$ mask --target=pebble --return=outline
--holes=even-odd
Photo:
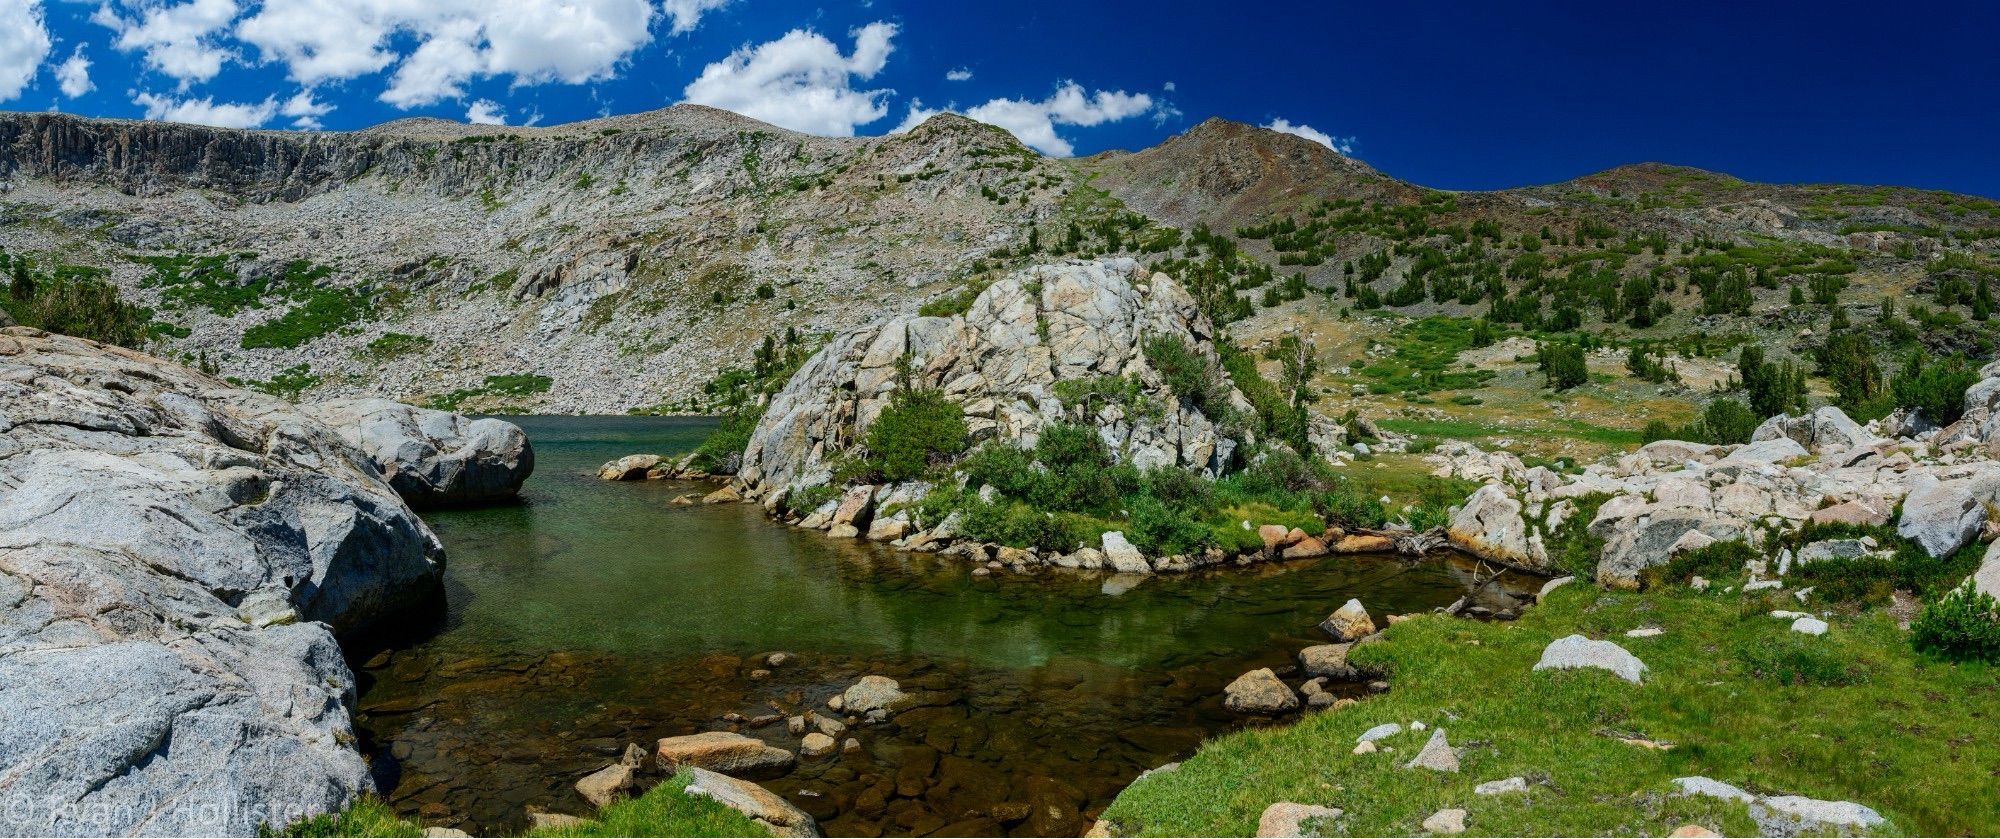
[[[1336,808],[1290,802],[1278,802],[1267,806],[1260,816],[1256,837],[1260,839],[1275,837],[1286,839],[1311,835],[1317,835],[1318,831],[1307,832],[1305,826],[1306,821],[1334,819],[1340,816],[1342,811]]]
[[[1434,834],[1457,834],[1465,831],[1466,809],[1452,808],[1438,811],[1423,821],[1422,826],[1424,830]]]
[[[1370,742],[1403,732],[1403,725],[1396,723],[1386,723],[1369,728],[1357,738],[1357,742]]]
[[[1527,783],[1524,777],[1516,776],[1500,780],[1485,782],[1475,786],[1474,793],[1480,795],[1497,795],[1509,793],[1527,793]]]

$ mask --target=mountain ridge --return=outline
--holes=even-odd
[[[902,135],[817,138],[702,105],[677,106],[556,126],[489,127],[416,117],[349,132],[250,131],[44,113],[0,114],[0,248],[42,266],[99,274],[156,314],[156,349],[256,384],[288,380],[319,397],[370,394],[477,409],[579,412],[704,409],[704,385],[717,371],[749,364],[765,337],[824,336],[859,326],[868,315],[945,304],[1011,269],[1054,256],[1134,255],[1185,276],[1198,294],[1262,325],[1264,308],[1314,288],[1334,292],[1324,318],[1345,305],[1371,308],[1351,282],[1357,261],[1384,260],[1364,273],[1398,312],[1468,314],[1493,295],[1429,276],[1422,250],[1460,251],[1475,230],[1484,255],[1462,252],[1469,282],[1536,237],[1548,260],[1581,260],[1615,239],[1661,252],[1590,262],[1601,270],[1688,272],[1666,246],[1835,248],[1898,289],[1929,282],[1922,261],[1956,250],[1987,260],[2000,230],[2000,205],[1974,196],[1901,188],[1761,184],[1672,164],[1634,163],[1554,184],[1475,192],[1437,191],[1396,178],[1304,138],[1214,117],[1150,148],[1062,160],[1039,155],[996,127],[941,113]],[[1215,249],[1195,242],[1203,225],[1243,254],[1203,269]],[[520,376],[547,378],[540,389],[507,386]],[[1290,224],[1308,231],[1243,236]]]

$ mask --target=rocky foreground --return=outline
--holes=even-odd
[[[0,832],[12,835],[244,835],[341,807],[373,786],[348,717],[356,686],[336,638],[380,627],[428,606],[442,573],[443,549],[370,455],[324,423],[275,398],[236,388],[157,358],[17,326],[0,331],[0,768]]]
[[[1809,522],[1896,526],[1898,534],[1917,543],[1933,558],[1944,558],[1985,535],[1988,509],[2000,501],[2000,421],[1994,410],[2000,399],[2000,362],[1982,369],[1980,382],[1965,393],[1965,417],[1943,429],[1905,413],[1861,426],[1831,405],[1801,416],[1775,416],[1757,427],[1749,444],[1717,446],[1662,439],[1614,460],[1586,465],[1572,475],[1524,464],[1515,456],[1452,443],[1435,456],[1440,474],[1486,481],[1453,516],[1446,535],[1455,546],[1490,560],[1552,571],[1548,540],[1588,504],[1596,504],[1587,530],[1605,543],[1594,577],[1601,586],[1638,588],[1643,570],[1718,541],[1743,540],[1755,546]],[[1781,551],[1756,585],[1782,586],[1781,578],[1797,564],[1828,556],[1850,556],[1887,550],[1860,538],[1812,543],[1796,554]]]

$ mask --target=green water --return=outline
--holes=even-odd
[[[927,693],[927,706],[885,725],[855,728],[865,751],[801,767],[768,784],[819,817],[830,834],[918,834],[949,828],[1019,835],[1072,832],[1138,771],[1184,756],[1200,738],[1244,723],[1220,708],[1218,691],[1234,676],[1257,666],[1286,667],[1297,649],[1322,641],[1314,625],[1348,597],[1360,597],[1377,616],[1439,607],[1465,594],[1471,575],[1461,562],[1345,557],[1146,578],[1065,571],[974,578],[964,561],[914,554],[772,524],[755,505],[676,505],[672,500],[713,486],[679,481],[606,483],[593,474],[600,464],[628,453],[688,451],[713,424],[699,419],[610,417],[514,417],[535,444],[538,468],[519,505],[428,515],[449,551],[442,626],[366,662],[359,720],[377,756],[379,780],[396,806],[434,821],[490,829],[518,827],[523,805],[586,813],[567,787],[625,743],[733,725],[782,747],[797,744],[782,724],[750,728],[723,717],[800,713],[868,673],[886,674]],[[1048,799],[1070,809],[1075,818],[1005,822],[1006,802]],[[797,658],[768,674],[760,656],[781,649]],[[867,792],[886,786],[891,807],[878,813]]]

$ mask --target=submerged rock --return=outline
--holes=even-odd
[[[906,702],[909,696],[900,689],[900,684],[892,679],[877,675],[869,675],[861,678],[841,694],[842,705],[840,709],[848,713],[860,715],[875,711],[889,711]]]
[[[650,454],[636,454],[622,457],[604,464],[598,471],[598,478],[610,481],[625,481],[642,480],[648,477],[649,471],[662,462],[660,455]]]
[[[7,755],[4,788],[10,800],[64,805],[27,814],[7,811],[0,832],[54,834],[253,835],[268,816],[284,822],[339,809],[372,785],[346,709],[356,685],[334,638],[407,613],[435,595],[443,549],[363,452],[292,406],[139,353],[28,329],[0,330],[0,600],[0,755]]]
[[[307,414],[321,420],[373,459],[391,486],[411,505],[419,508],[484,503],[514,498],[533,469],[533,451],[526,434],[516,425],[495,418],[472,419],[456,414],[416,407],[385,399],[335,399],[301,408]]]
[[[662,738],[657,742],[656,755],[664,772],[683,767],[693,767],[742,776],[780,774],[795,763],[795,756],[789,751],[771,746],[761,740],[730,732],[712,731],[697,734]]]

